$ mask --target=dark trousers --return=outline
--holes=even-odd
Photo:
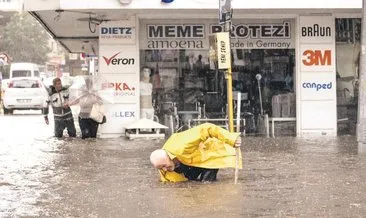
[[[97,122],[90,118],[80,118],[79,116],[79,124],[81,131],[82,135],[82,139],[89,138],[96,138],[99,124]]]
[[[55,131],[55,137],[59,138],[63,136],[63,132],[66,127],[69,137],[76,137],[76,131],[73,119],[69,119],[65,120],[63,119],[59,119],[61,120],[55,120],[54,129],[55,127],[54,133]]]
[[[178,173],[183,173],[187,179],[191,180],[200,181],[216,181],[217,177],[218,169],[209,169],[196,167],[184,165],[185,164],[180,163],[179,167],[173,170]]]

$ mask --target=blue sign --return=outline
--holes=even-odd
[[[314,89],[317,91],[321,90],[322,89],[332,89],[332,82],[328,83],[318,83],[312,82],[314,83],[308,82],[304,82],[302,85],[303,88]]]

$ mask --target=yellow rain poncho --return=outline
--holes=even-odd
[[[167,152],[171,159],[177,158],[182,163],[189,166],[211,169],[228,168],[235,168],[236,164],[236,154],[234,146],[236,139],[239,137],[240,133],[231,133],[228,131],[213,124],[207,123],[200,125],[186,131],[174,134],[167,140],[162,149],[163,149]],[[168,181],[172,182],[187,181],[183,174],[181,174],[174,172],[167,172],[159,169],[161,179],[164,183]],[[242,167],[242,161],[240,161],[239,166],[240,170]]]

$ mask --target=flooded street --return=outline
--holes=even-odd
[[[19,113],[12,116],[0,116],[0,217],[366,217],[366,176],[364,168],[366,167],[366,154],[358,153],[355,137],[345,136],[334,138],[305,139],[289,137],[270,139],[251,137],[244,138],[243,153],[243,168],[240,172],[238,185],[234,185],[234,169],[220,170],[218,174],[218,182],[207,184],[192,182],[176,184],[163,184],[158,181],[158,173],[150,165],[149,158],[150,152],[162,146],[162,141],[128,141],[122,138],[112,139],[82,140],[78,138],[59,140],[53,138],[53,123],[49,126],[45,125],[41,116],[37,112],[28,114]]]

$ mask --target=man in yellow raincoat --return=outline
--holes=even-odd
[[[167,140],[162,149],[158,149],[152,152],[150,156],[150,160],[153,166],[159,170],[161,181],[166,182],[177,182],[190,180],[203,181],[215,181],[218,169],[223,168],[242,168],[242,164],[241,159],[238,164],[237,161],[235,149],[241,145],[240,133],[232,133],[213,124],[205,123],[180,133],[174,134]]]

